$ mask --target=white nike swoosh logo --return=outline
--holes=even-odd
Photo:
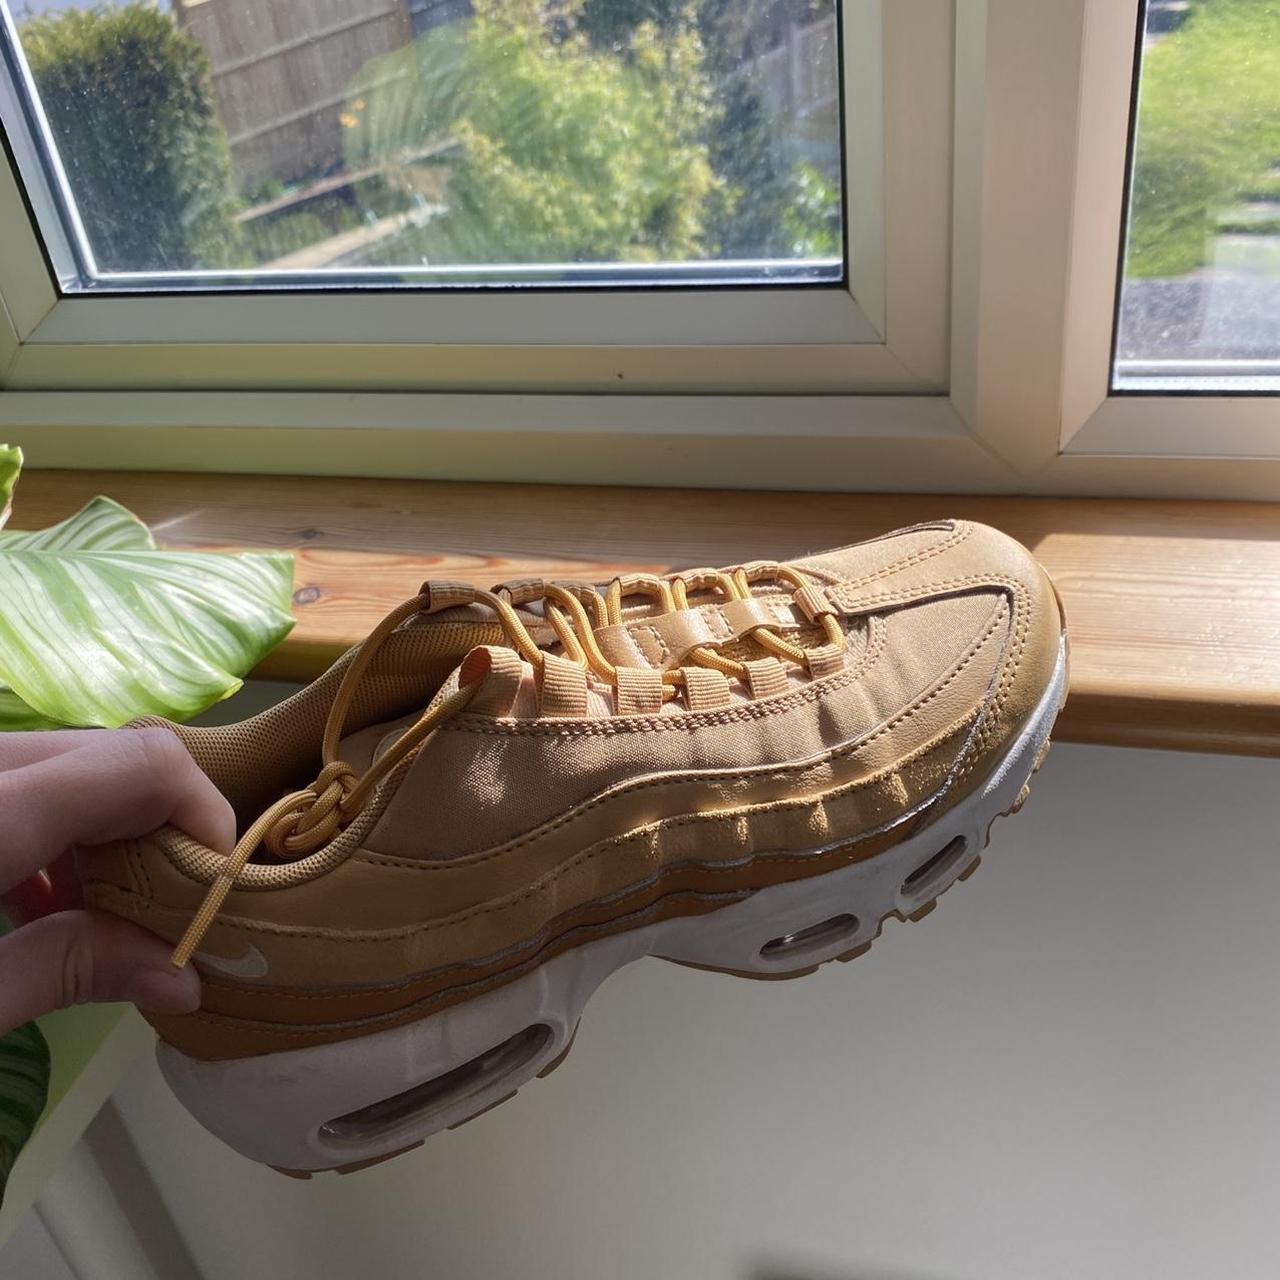
[[[203,966],[226,974],[230,976],[244,978],[259,978],[266,975],[269,967],[265,956],[256,946],[250,945],[242,957],[236,958],[222,957],[203,952],[196,952],[192,958]]]

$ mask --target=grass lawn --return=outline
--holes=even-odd
[[[1197,0],[1180,29],[1150,44],[1144,55],[1135,156],[1127,274],[1131,277],[1181,276],[1203,265],[1211,253],[1221,214],[1242,202],[1280,200],[1280,4],[1273,0]]]

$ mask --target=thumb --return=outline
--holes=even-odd
[[[131,1001],[146,1011],[175,1014],[195,1011],[200,1001],[199,979],[190,966],[180,971],[169,962],[170,946],[161,939],[124,920],[103,913],[76,910],[43,917],[0,939],[0,1035],[40,1015],[83,1002]]]

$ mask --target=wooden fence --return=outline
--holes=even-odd
[[[759,84],[763,98],[777,117],[791,124],[782,131],[801,155],[818,163],[838,163],[838,148],[831,145],[838,136],[839,84],[838,29],[834,14],[805,25],[786,25],[780,31],[780,43],[762,53],[743,66],[741,73]]]
[[[291,0],[287,3],[246,3],[242,0],[174,0],[174,15],[210,55],[221,117],[229,138],[235,169],[242,185],[250,190],[271,177],[287,181],[323,173],[342,159],[341,116],[350,81],[366,63],[405,44],[410,38],[409,16],[402,0]]]
[[[317,179],[340,166],[342,158],[342,116],[351,79],[367,62],[400,47],[429,27],[466,18],[469,0],[290,0],[286,3],[246,0],[174,0],[174,14],[210,55],[221,117],[229,137],[235,169],[243,187],[250,192],[267,180]],[[838,136],[838,31],[834,15],[803,25],[782,24],[776,33],[777,44],[745,63],[739,73],[759,83],[766,102],[778,118],[794,158],[838,167],[838,154],[831,141]]]

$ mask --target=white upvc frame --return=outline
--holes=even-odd
[[[687,345],[603,342],[584,347],[538,341],[557,329],[530,296],[503,342],[347,345],[297,333],[267,309],[251,342],[229,341],[209,303],[226,303],[231,315],[237,299],[60,299],[35,323],[15,308],[8,338],[0,323],[0,362],[10,352],[8,387],[0,397],[0,435],[18,436],[39,465],[165,467],[685,485],[1058,492],[1275,498],[1280,495],[1280,401],[1262,398],[1111,396],[1108,381],[1138,0],[853,0],[845,8],[881,25],[880,67],[845,65],[879,106],[848,125],[849,168],[876,154],[882,162],[881,216],[861,220],[861,233],[882,236],[883,311],[872,279],[853,289],[886,338],[882,343],[709,343],[691,312]],[[162,345],[137,341],[129,311],[103,312],[90,330],[64,308],[72,301],[155,309],[176,336]],[[613,297],[575,300],[605,333],[621,322]],[[9,300],[11,275],[32,265],[0,247],[0,293]],[[0,220],[17,196],[0,181]],[[951,229],[951,259],[936,233],[940,220]],[[951,325],[935,323],[938,303],[949,303]],[[954,119],[954,133],[936,128],[939,110]],[[930,67],[936,84],[921,89],[920,67]]]
[[[976,436],[1023,476],[1023,488],[1044,492],[1274,498],[1280,496],[1280,400],[1263,397],[1116,395],[1109,388],[1135,49],[1142,0],[961,0],[957,33],[956,260],[952,400]]]
[[[885,394],[936,392],[945,384],[947,343],[948,165],[935,165],[913,194],[924,209],[908,213],[922,251],[890,258],[885,248],[885,192],[906,186],[902,170],[918,150],[934,159],[948,150],[949,18],[945,0],[846,0],[843,13],[848,204],[849,280],[834,287],[599,288],[494,290],[302,292],[141,295],[57,291],[52,279],[15,280],[40,251],[34,230],[22,219],[0,247],[0,293],[21,299],[12,312],[20,347],[5,376],[9,389],[163,389],[184,385],[206,390],[307,387],[331,390],[498,390],[601,392],[614,390],[783,393],[803,382],[835,392]],[[19,129],[9,129],[17,165],[42,224],[55,226],[56,193],[37,152]],[[56,274],[65,281],[92,250],[74,235],[47,236]],[[905,84],[924,107],[905,123],[887,117],[895,102],[881,91],[886,74]],[[908,131],[911,153],[885,152],[884,138]],[[930,10],[945,17],[944,29],[918,40]],[[15,99],[6,110],[12,121],[21,107]]]

